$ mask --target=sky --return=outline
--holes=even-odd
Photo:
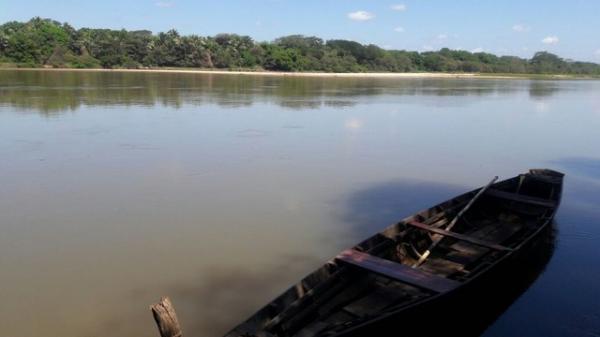
[[[100,1],[68,0],[57,1],[41,0],[0,0],[0,22],[15,20],[24,21],[36,16],[69,23],[77,28],[86,27],[136,30],[145,29],[157,32],[175,29],[183,34],[212,35],[220,33],[234,33],[250,36],[259,41],[269,41],[284,35],[297,34],[316,36],[326,39],[348,39],[367,44],[375,44],[387,49],[399,49],[423,51],[439,49],[443,47],[473,51],[483,51],[501,55],[515,55],[529,58],[537,51],[545,50],[569,59],[600,62],[600,39],[597,34],[600,30],[600,1],[596,0],[504,0],[500,1],[484,0],[265,0],[104,0]]]

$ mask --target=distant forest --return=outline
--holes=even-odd
[[[181,35],[175,30],[154,34],[147,30],[135,31],[84,28],[76,29],[68,24],[48,19],[34,18],[27,22],[8,22],[0,26],[0,65],[7,67],[108,68],[182,67],[283,71],[358,72],[460,72],[600,75],[600,64],[567,60],[547,52],[538,52],[530,59],[511,56],[498,56],[484,52],[472,53],[467,51],[444,48],[438,51],[421,52],[383,49],[375,45],[364,45],[357,42],[345,40],[324,40],[320,38],[298,35],[285,36],[270,42],[256,42],[251,37],[232,34],[220,34],[215,36]]]

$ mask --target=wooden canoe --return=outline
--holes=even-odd
[[[527,249],[550,224],[559,205],[562,191],[563,174],[549,169],[533,169],[526,173],[461,195],[402,220],[341,253],[293,286],[227,334],[226,337],[254,336],[260,337],[285,336],[295,337],[322,336],[374,336],[385,330],[396,336],[429,335],[427,327],[454,323],[446,318],[468,312],[465,304],[470,288],[479,288],[477,299],[470,312],[485,308],[487,295],[498,294],[510,287],[510,281],[526,277],[507,263],[531,254]],[[475,198],[476,200],[449,231],[444,228]],[[418,259],[434,241],[439,241],[427,259],[416,267]],[[481,281],[491,278],[502,280],[491,286]],[[464,326],[477,317],[464,317]]]

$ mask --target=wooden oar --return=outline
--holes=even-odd
[[[446,231],[450,231],[458,221],[464,213],[466,213],[469,209],[475,202],[491,185],[495,183],[499,176],[495,176],[486,186],[481,189],[457,215],[445,229]],[[439,243],[444,237],[444,235],[438,239],[434,240],[425,252],[421,256],[417,262],[413,265],[413,269],[419,266],[427,259],[431,252]]]

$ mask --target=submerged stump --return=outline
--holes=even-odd
[[[154,304],[150,307],[159,330],[161,337],[182,337],[182,333],[174,308],[169,298],[164,296],[158,303]]]

